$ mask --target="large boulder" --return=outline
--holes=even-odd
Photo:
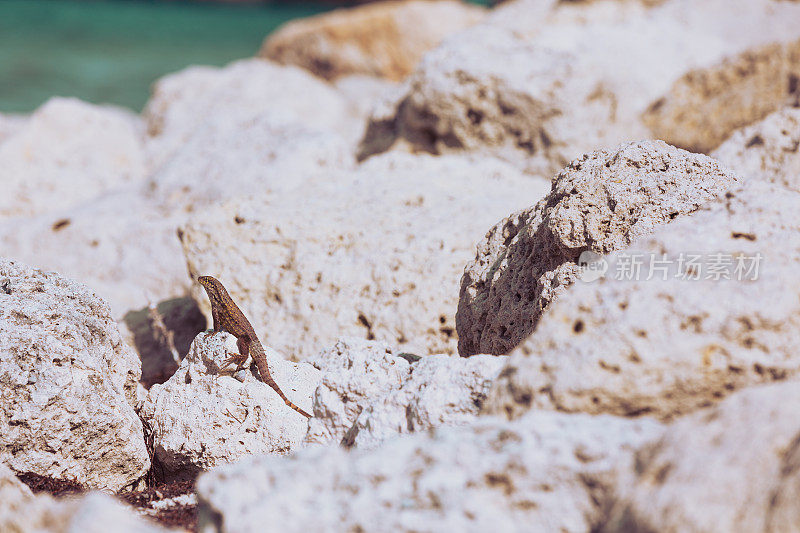
[[[73,481],[89,487],[117,490],[134,485],[147,473],[150,463],[140,419],[134,411],[136,386],[141,372],[138,358],[123,342],[108,305],[83,285],[51,273],[45,273],[14,262],[0,259],[0,375],[5,376],[0,421],[0,460],[18,472],[30,472],[56,479]]]
[[[0,181],[3,185],[3,193],[0,197],[0,219],[38,214],[74,206],[115,187],[141,182],[145,176],[144,131],[140,120],[132,114],[116,109],[97,106],[70,98],[53,98],[34,112],[31,117],[17,124],[0,141]]]
[[[424,53],[438,45],[445,36],[477,23],[486,13],[483,8],[456,0],[409,0],[375,2],[365,6],[339,10],[289,22],[274,32],[265,40],[259,55],[283,64],[294,64],[305,68],[318,76],[331,80],[348,74],[367,74],[400,81],[412,71]]]
[[[228,289],[266,343],[293,359],[304,359],[334,344],[343,335],[387,342],[401,350],[421,355],[456,352],[455,317],[459,281],[464,264],[474,253],[474,239],[502,215],[543,197],[548,182],[527,177],[506,163],[484,158],[389,155],[369,161],[353,172],[330,172],[316,176],[314,185],[236,201],[195,215],[180,231],[191,276],[210,274],[224,280]],[[196,289],[196,299],[209,317],[207,297]]]
[[[297,67],[277,65],[261,59],[249,59],[235,62],[223,68],[207,67],[191,67],[162,78],[154,85],[153,93],[143,112],[149,134],[148,151],[152,168],[157,169],[196,134],[211,128],[226,128],[241,122],[242,117],[271,113],[280,118],[281,122],[293,122],[314,129],[340,131],[360,127],[354,124],[347,104],[334,88]]]
[[[515,417],[531,409],[556,409],[564,411],[629,415],[647,413],[665,420],[713,404],[739,388],[785,379],[800,373],[800,359],[796,348],[800,340],[800,275],[796,266],[800,251],[800,193],[754,179],[743,186],[728,191],[717,200],[639,240],[623,252],[616,252],[597,261],[608,268],[604,277],[575,285],[555,302],[542,317],[535,330],[512,354],[487,401],[487,411]]]
[[[761,179],[781,184],[789,188],[800,191],[800,107],[788,107],[770,115],[762,121],[737,131],[711,154],[741,176],[751,179]]]
[[[550,174],[581,153],[640,138],[655,137],[683,147],[710,151],[735,130],[782,106],[791,92],[796,91],[800,74],[799,27],[800,6],[795,2],[737,0],[696,3],[689,0],[671,0],[650,9],[627,7],[613,16],[590,16],[587,20],[574,16],[558,16],[562,9],[543,2],[508,3],[481,23],[449,38],[425,56],[392,106],[382,105],[372,117],[358,154],[362,159],[397,146],[439,153],[467,150],[487,152],[509,160],[531,172]],[[620,61],[632,68],[620,68]]]
[[[551,192],[533,207],[514,213],[491,228],[479,244],[476,258],[467,264],[463,275],[456,321],[460,355],[467,356],[481,353],[506,354],[530,335],[547,306],[568,289],[581,273],[580,258],[585,253],[604,254],[624,248],[637,238],[650,233],[660,226],[693,212],[732,185],[737,178],[709,157],[688,153],[657,140],[625,144],[612,150],[593,152],[575,160],[554,177]]]
[[[229,198],[243,197],[287,189],[307,187],[317,175],[329,168],[348,169],[354,165],[352,147],[335,131],[304,124],[294,118],[287,118],[284,113],[272,111],[239,110],[220,116],[213,115],[200,125],[148,180],[149,194],[153,199],[168,207],[190,212],[199,210],[206,206],[219,203]]]
[[[630,420],[609,416],[568,415],[543,411],[512,422],[486,417],[466,426],[444,428],[394,439],[373,450],[346,451],[338,447],[309,449],[285,458],[263,456],[247,459],[202,475],[197,481],[199,526],[222,524],[230,531],[264,530],[290,532],[333,529],[345,531],[553,531],[586,532],[601,524],[620,472],[633,468],[633,451],[661,435],[661,426],[649,419]]]
[[[601,530],[607,532],[646,532],[727,531],[733,533],[759,531],[792,531],[796,529],[800,515],[798,503],[800,496],[800,414],[796,408],[800,398],[800,382],[792,382],[752,388],[736,393],[712,409],[681,419],[670,426],[661,439],[646,446],[637,453],[637,467],[620,482],[619,495],[608,522]]]
[[[187,294],[189,283],[176,231],[181,215],[162,208],[139,185],[121,188],[73,207],[57,210],[32,217],[0,220],[0,245],[4,253],[11,257],[81,280],[111,305],[114,317],[119,319],[129,311],[141,308],[153,303]]]
[[[273,389],[247,369],[232,375],[232,371],[224,369],[224,362],[230,353],[238,353],[235,337],[223,332],[208,338],[203,334],[198,335],[175,374],[164,383],[152,385],[141,408],[141,416],[151,427],[155,459],[167,478],[184,479],[193,477],[199,472],[249,455],[265,453],[286,454],[300,446],[308,428],[307,418],[287,405]],[[319,372],[310,365],[285,361],[273,350],[266,348],[271,374],[283,393],[296,405],[307,412],[311,412],[311,396],[319,380]]]

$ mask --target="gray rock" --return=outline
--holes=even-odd
[[[480,353],[506,354],[531,334],[543,311],[576,280],[581,271],[578,261],[583,252],[603,254],[627,247],[633,240],[693,211],[732,185],[737,177],[724,169],[713,159],[674,148],[660,141],[643,141],[624,145],[612,150],[593,152],[575,160],[554,178],[551,193],[533,207],[515,213],[496,224],[479,244],[476,258],[466,265],[462,281],[456,322],[459,340],[459,353],[464,356]]]
[[[83,285],[51,273],[45,273],[14,262],[0,260],[0,373],[4,378],[0,423],[0,460],[18,472],[31,472],[57,479],[71,480],[90,487],[116,490],[133,485],[144,476],[150,465],[141,422],[134,410],[136,387],[141,371],[139,359],[123,342],[107,304]]]

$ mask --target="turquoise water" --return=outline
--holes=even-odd
[[[254,55],[269,32],[287,20],[324,11],[331,6],[298,3],[256,6],[153,2],[141,1],[0,0],[0,112],[29,112],[54,95],[73,96],[96,103],[112,103],[140,110],[148,97],[150,84],[160,76],[192,64],[222,65],[232,60]]]

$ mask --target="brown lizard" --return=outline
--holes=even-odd
[[[198,281],[204,288],[210,300],[213,320],[213,330],[206,334],[206,338],[222,331],[227,332],[236,337],[239,354],[231,354],[225,361],[225,367],[231,364],[236,364],[237,371],[242,369],[249,355],[253,357],[261,380],[275,390],[288,406],[307,417],[312,417],[288,399],[273,379],[269,370],[265,351],[252,326],[244,314],[234,302],[220,281],[210,276],[200,276]]]

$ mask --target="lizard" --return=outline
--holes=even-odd
[[[309,414],[291,402],[285,395],[274,380],[269,370],[266,353],[251,324],[241,310],[234,302],[221,282],[212,276],[201,276],[196,279],[205,290],[210,301],[213,323],[213,331],[206,333],[205,339],[222,331],[229,333],[237,338],[237,346],[240,354],[230,354],[224,362],[223,368],[235,363],[238,371],[242,369],[249,355],[253,357],[261,380],[272,388],[288,406],[305,416],[311,418]]]

